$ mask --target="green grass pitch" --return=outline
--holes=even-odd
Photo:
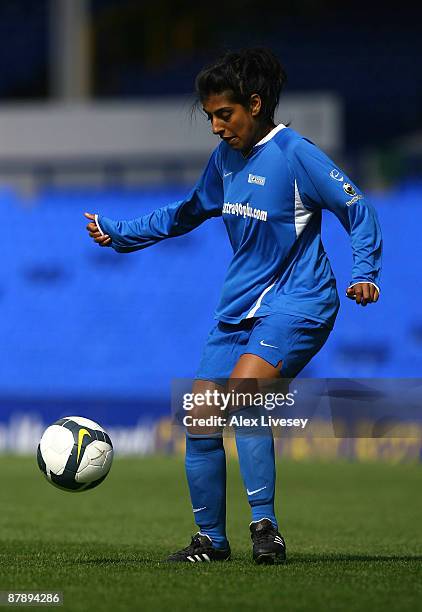
[[[222,564],[166,564],[161,561],[170,552],[187,544],[194,529],[181,457],[116,458],[109,477],[98,489],[74,495],[55,489],[44,480],[33,458],[4,457],[0,459],[0,535],[0,590],[59,590],[64,592],[64,609],[69,611],[172,610],[214,610],[357,611],[415,611],[422,602],[422,479],[421,466],[338,462],[297,463],[283,462],[278,467],[277,500],[280,528],[287,541],[288,563],[283,566],[256,566],[252,564],[248,526],[249,512],[236,461],[229,461],[228,494],[228,532],[233,552],[233,560]]]

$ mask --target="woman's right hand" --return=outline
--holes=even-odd
[[[112,240],[110,236],[101,232],[95,222],[95,214],[85,212],[84,216],[91,221],[86,227],[86,228],[90,235],[96,243],[103,247],[107,246],[111,246]]]

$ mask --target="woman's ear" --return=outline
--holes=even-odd
[[[262,105],[261,100],[261,98],[259,94],[252,94],[250,98],[250,109],[251,115],[256,118],[259,114],[261,110]]]

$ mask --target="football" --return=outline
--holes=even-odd
[[[113,458],[113,446],[110,438],[103,428],[97,423],[87,418],[76,416],[63,417],[51,425],[44,432],[37,449],[37,459],[39,467],[49,482],[60,489],[73,492],[85,491],[94,488],[104,481],[110,470]]]

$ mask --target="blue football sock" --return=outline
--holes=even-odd
[[[186,435],[186,448],[185,467],[192,503],[195,521],[199,528],[200,533],[208,535],[216,548],[226,548],[228,544],[226,533],[226,461],[222,436],[205,438]]]
[[[252,428],[246,427],[235,427],[236,441],[241,474],[243,479],[252,513],[252,521],[258,521],[264,518],[268,518],[278,528],[274,507],[275,485],[276,476],[274,450],[274,442],[271,428],[265,427]],[[241,411],[244,416],[251,416],[244,411]]]

